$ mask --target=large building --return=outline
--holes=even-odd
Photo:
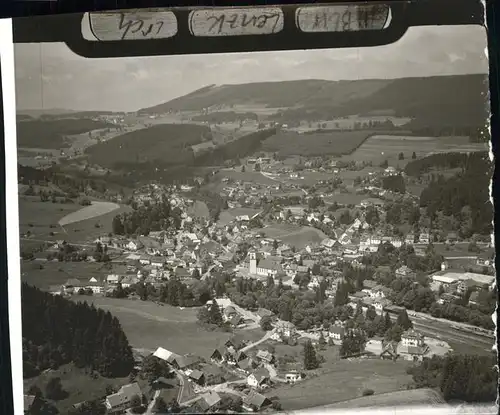
[[[265,277],[271,276],[276,277],[279,273],[283,273],[282,267],[280,263],[276,261],[268,259],[259,259],[256,252],[249,252],[249,272],[251,275]]]

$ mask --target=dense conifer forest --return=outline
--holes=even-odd
[[[75,303],[59,296],[55,296],[23,283],[22,288],[22,308],[23,330],[23,350],[24,378],[30,378],[49,368],[55,369],[64,364],[72,362],[76,367],[93,369],[105,377],[118,377],[127,376],[132,369],[134,363],[131,346],[117,318],[110,313],[83,302]]]

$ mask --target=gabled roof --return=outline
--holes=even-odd
[[[211,391],[201,395],[203,400],[205,401],[209,408],[211,408],[217,404],[221,401],[221,398],[217,392]]]
[[[255,391],[251,391],[244,399],[244,403],[248,405],[253,405],[260,409],[261,408],[262,408],[268,399],[268,398],[263,395],[258,393]]]
[[[129,403],[134,395],[142,396],[142,392],[137,382],[132,384],[124,385],[117,393],[107,396],[107,400],[112,409],[123,404]]]

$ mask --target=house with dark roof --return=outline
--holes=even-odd
[[[194,409],[198,412],[205,412],[209,411],[211,412],[215,412],[218,406],[221,402],[221,397],[217,392],[213,391],[209,391],[201,395],[201,399],[198,400],[194,405]]]
[[[256,353],[256,358],[263,362],[270,364],[272,364],[274,360],[274,355],[268,351],[266,350],[258,350],[257,355]]]
[[[242,371],[248,374],[258,367],[259,363],[255,360],[252,358],[246,358],[239,362],[238,363],[238,368]]]
[[[186,371],[186,373],[189,379],[191,379],[197,383],[199,385],[204,385],[205,383],[205,376],[203,372],[199,370],[196,369],[192,370]]]
[[[253,390],[243,399],[243,407],[248,410],[253,411],[260,411],[267,407],[271,405],[271,401],[263,395]]]
[[[383,346],[383,350],[380,354],[381,359],[388,360],[397,360],[398,356],[399,356],[397,352],[397,343],[392,342],[388,342]]]
[[[133,397],[136,396],[142,397],[142,392],[137,382],[131,384],[125,385],[116,393],[107,396],[105,400],[105,405],[109,413],[114,413],[121,412],[129,408]]]
[[[239,336],[233,336],[224,343],[225,348],[233,347],[236,351],[237,350],[241,349],[246,346],[247,342],[245,339]]]

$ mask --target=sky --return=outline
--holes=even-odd
[[[35,109],[52,109],[133,111],[165,102],[210,84],[228,84],[305,79],[345,80],[377,78],[394,78],[479,73],[488,73],[488,61],[485,51],[487,40],[485,29],[478,26],[434,26],[412,28],[396,43],[380,47],[266,52],[131,58],[89,59],[78,56],[61,43],[27,44],[15,44],[16,86],[16,105],[18,110]]]

